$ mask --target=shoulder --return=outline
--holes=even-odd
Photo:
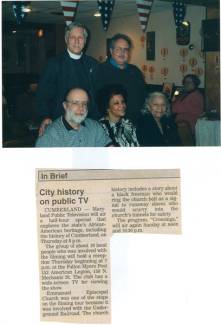
[[[95,129],[99,129],[102,128],[100,123],[97,121],[90,118],[86,118],[85,121],[86,128],[87,127]]]
[[[148,112],[146,113],[144,113],[140,114],[140,116],[138,120],[138,125],[143,125],[151,123],[153,120],[152,114]]]
[[[60,144],[61,136],[63,133],[64,127],[60,117],[58,118],[49,125],[46,129],[43,135],[37,139],[36,146],[37,147],[54,147],[59,145]]]
[[[135,65],[131,64],[128,64],[128,70],[132,71],[132,72],[140,75],[141,74],[142,76],[142,73],[140,69]]]
[[[104,70],[115,70],[116,69],[109,61],[105,61],[105,62],[98,64],[99,69],[103,71]]]
[[[141,71],[136,65],[130,64],[129,64],[126,70],[127,70],[127,74],[131,76],[130,77],[134,78],[134,81],[137,82],[141,83],[143,86],[145,82],[144,79],[144,77]]]
[[[45,134],[48,133],[60,133],[58,132],[62,130],[65,129],[64,125],[62,121],[62,118],[60,117],[56,119],[46,128],[45,133]]]
[[[94,66],[95,66],[99,65],[98,61],[94,58],[85,54],[83,56],[83,60],[88,63]]]
[[[162,123],[167,126],[173,126],[173,123],[175,126],[175,123],[171,115],[163,115],[161,119],[161,123]]]
[[[203,98],[203,95],[199,89],[196,89],[193,93],[194,96],[201,99]]]
[[[60,67],[62,63],[66,61],[67,55],[65,53],[61,53],[63,54],[60,54],[56,56],[50,58],[47,62],[45,66],[45,72],[50,73],[55,73],[57,72],[59,67]]]
[[[110,122],[104,117],[102,117],[99,121],[99,122],[101,125],[105,125]]]
[[[63,61],[68,57],[66,52],[62,52],[64,53],[61,53],[53,57],[51,57],[48,61],[47,60],[48,64],[54,65],[52,64],[57,64],[62,61]]]
[[[122,125],[133,128],[134,126],[133,122],[129,119],[127,118],[122,118]]]

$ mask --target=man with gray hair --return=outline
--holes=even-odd
[[[89,110],[89,116],[96,119],[98,116],[95,102],[94,77],[95,70],[98,64],[96,60],[93,58],[84,54],[84,48],[85,48],[88,36],[88,32],[85,26],[79,23],[74,22],[66,27],[65,34],[65,41],[67,48],[65,52],[57,56],[50,59],[44,71],[39,83],[37,93],[37,108],[39,119],[41,122],[39,132],[40,137],[44,132],[46,127],[55,119],[62,115],[64,111],[62,106],[63,99],[68,89],[75,88],[77,87],[86,89],[91,98]]]

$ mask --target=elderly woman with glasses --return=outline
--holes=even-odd
[[[176,126],[172,119],[168,113],[168,104],[167,99],[163,93],[159,92],[153,92],[148,97],[145,102],[144,108],[142,111],[142,115],[138,121],[137,128],[137,134],[138,140],[141,146],[173,146],[180,145],[180,140],[176,128]]]
[[[111,139],[114,146],[126,147],[130,147],[139,146],[137,139],[136,133],[136,129],[132,122],[126,117],[127,105],[127,99],[126,92],[122,86],[118,85],[112,85],[105,87],[100,91],[99,95],[100,110],[103,111],[103,117],[99,120],[106,133]]]

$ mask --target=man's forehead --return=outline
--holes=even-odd
[[[70,30],[70,34],[75,34],[73,33],[77,34],[81,33],[82,35],[84,32],[84,31],[83,27],[74,27]]]
[[[125,39],[121,38],[120,38],[115,41],[115,45],[117,43],[127,44],[128,46],[128,43]]]
[[[88,98],[88,97],[87,93],[83,90],[79,89],[74,89],[76,90],[72,90],[68,95],[68,99],[83,99],[87,100]]]

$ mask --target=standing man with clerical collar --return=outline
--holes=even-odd
[[[89,110],[89,115],[93,118],[98,118],[97,114],[96,103],[95,105],[94,76],[95,70],[98,64],[96,60],[83,52],[88,38],[88,32],[85,26],[79,23],[74,22],[67,26],[65,32],[65,40],[67,47],[65,52],[55,57],[50,59],[44,71],[39,83],[37,94],[37,105],[38,115],[41,122],[39,131],[39,135],[43,134],[47,126],[55,119],[63,114],[63,106],[62,104],[64,96],[69,89],[77,87],[87,89],[91,98]]]
[[[99,90],[108,85],[114,84],[118,84],[122,86],[126,90],[127,94],[127,117],[132,120],[132,122],[136,123],[140,113],[140,111],[143,107],[144,101],[146,97],[146,85],[142,73],[137,66],[130,64],[129,63],[130,54],[132,46],[132,42],[128,36],[123,34],[116,34],[111,38],[109,45],[110,58],[107,59],[107,61],[99,65],[96,76],[96,87],[99,94]]]
[[[39,136],[36,143],[36,147],[99,147],[112,146],[112,141],[106,134],[100,123],[87,117],[88,111],[89,98],[86,90],[79,88],[75,88],[68,91],[63,102],[64,111],[64,115],[59,117],[51,123],[45,130],[42,136]]]

